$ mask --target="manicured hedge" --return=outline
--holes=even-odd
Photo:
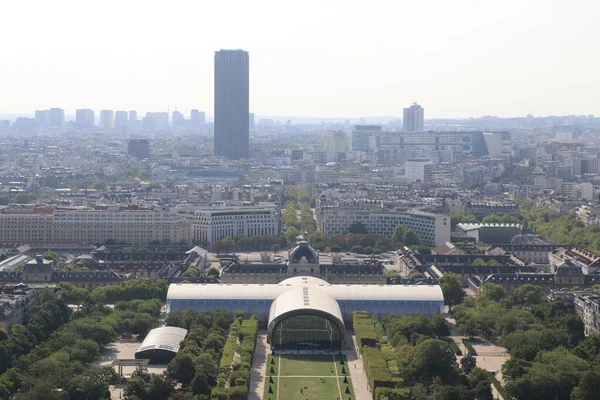
[[[375,347],[379,344],[377,331],[371,320],[365,312],[359,311],[355,311],[353,314],[353,324],[354,330],[356,334],[357,341],[361,349],[365,346],[371,347]]]
[[[492,382],[492,383],[502,398],[506,400],[509,398],[506,390],[501,384],[493,373],[490,372],[490,378]]]
[[[250,372],[257,340],[258,326],[258,320],[254,317],[248,320],[242,320],[241,314],[237,315],[230,327],[230,333],[224,348],[223,355],[220,364],[219,387],[213,389],[211,393],[211,399],[222,400],[236,399],[234,400],[244,400],[248,397],[250,378]],[[233,365],[233,359],[237,348],[239,340],[239,346],[240,362]],[[230,387],[224,387],[228,382]]]
[[[375,390],[374,395],[374,400],[411,400],[412,396],[409,389],[407,388],[393,389],[385,387],[380,387]]]
[[[455,341],[450,338],[445,337],[441,337],[438,339],[446,341],[450,346],[455,355],[460,356],[462,355],[462,352],[456,343]]]
[[[387,364],[380,351],[376,348],[366,347],[363,348],[363,362],[370,388],[373,390],[379,387],[394,387],[391,374]]]
[[[472,355],[473,356],[477,356],[477,352],[467,339],[463,339],[463,343],[464,345],[467,349],[468,354]]]

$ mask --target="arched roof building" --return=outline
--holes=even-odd
[[[179,350],[180,344],[184,339],[188,331],[185,329],[177,327],[167,326],[151,329],[135,354],[135,359],[149,359],[151,364],[166,364],[172,360]]]
[[[167,304],[169,311],[182,311],[187,308],[213,312],[217,309],[225,309],[232,313],[237,310],[244,310],[247,315],[257,315],[259,322],[268,328],[268,338],[270,342],[283,346],[309,339],[320,344],[328,340],[331,345],[336,347],[343,342],[345,335],[344,323],[352,323],[352,312],[358,310],[377,315],[381,319],[391,313],[415,315],[419,314],[432,315],[440,312],[445,303],[440,285],[360,285],[330,284],[319,278],[307,276],[296,276],[275,284],[170,284],[167,296]]]

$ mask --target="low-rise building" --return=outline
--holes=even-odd
[[[316,277],[332,284],[384,284],[388,281],[385,269],[381,262],[374,260],[367,260],[361,261],[355,260],[329,264],[320,264],[318,253],[305,242],[301,242],[288,254],[288,263],[259,263],[243,264],[236,260],[221,271],[220,281],[224,283],[244,283],[275,284],[295,276],[307,276]]]
[[[515,223],[460,223],[456,226],[459,233],[475,238],[477,242],[481,242],[493,244],[494,243],[510,243],[512,239],[522,231],[522,225]]]
[[[468,201],[464,203],[462,211],[464,215],[474,215],[479,218],[483,218],[490,215],[505,216],[503,215],[519,216],[518,206],[517,204],[510,202],[482,201],[477,202],[475,201]]]

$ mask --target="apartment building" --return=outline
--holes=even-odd
[[[116,243],[124,242],[130,244],[145,244],[155,241],[169,241],[173,243],[190,240],[190,224],[184,217],[173,211],[167,209],[111,206],[100,206],[93,208],[64,209],[47,207],[25,206],[9,206],[0,210],[0,224],[3,228],[0,232],[0,242],[10,243],[39,242],[70,243],[78,242],[97,243],[104,243],[112,241]]]
[[[269,206],[253,206],[231,207],[226,207],[179,208],[180,211],[190,223],[191,239],[195,242],[206,243],[210,244],[225,237],[234,238],[239,235],[244,235],[248,237],[259,235],[279,235],[280,231],[279,213],[275,207]]]
[[[575,293],[574,300],[574,305],[576,313],[582,318],[584,325],[584,331],[586,336],[600,333],[600,294],[597,292],[587,293],[583,292]]]
[[[549,300],[561,302],[572,308],[574,312],[580,316],[584,325],[584,334],[587,336],[600,334],[600,292],[596,291],[570,291],[562,289],[564,290],[553,290],[549,296]]]
[[[434,246],[450,241],[450,216],[440,215],[413,210],[402,212],[373,209],[347,208],[340,208],[333,206],[326,206],[321,209],[320,227],[323,234],[346,234],[353,223],[362,223],[370,234],[387,237],[391,237],[396,226],[405,225],[419,235],[425,245]]]
[[[23,324],[27,322],[33,312],[36,305],[39,304],[39,292],[29,288],[25,285],[20,284],[16,285],[7,285],[0,287],[0,329],[10,333],[11,328],[16,324]]]

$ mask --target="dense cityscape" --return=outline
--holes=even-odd
[[[33,400],[135,399],[210,400],[368,400],[600,400],[600,117],[592,115],[448,118],[429,118],[427,101],[399,104],[397,115],[329,118],[254,114],[250,100],[254,53],[239,49],[221,49],[214,52],[214,110],[169,108],[150,111],[140,107],[105,109],[53,107],[0,114],[0,399]]]

